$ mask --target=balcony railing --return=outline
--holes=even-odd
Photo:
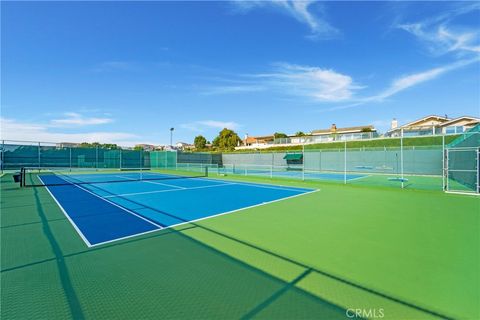
[[[345,141],[360,140],[371,139],[379,137],[378,132],[364,132],[360,133],[335,134],[321,135],[314,135],[299,137],[277,138],[267,144],[304,144],[319,143],[339,141]]]

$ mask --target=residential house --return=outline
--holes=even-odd
[[[176,144],[176,148],[179,150],[190,150],[195,148],[196,147],[192,144],[191,144],[184,142],[177,142]]]
[[[146,151],[154,151],[156,148],[156,146],[151,144],[137,144],[136,146],[135,144],[135,149],[137,149],[141,148]]]
[[[246,146],[253,147],[262,146],[273,143],[274,139],[274,135],[259,136],[251,137],[246,134],[244,139],[243,141],[243,145]]]
[[[58,148],[75,148],[80,146],[80,143],[63,142],[59,142],[61,143],[57,143],[56,146]]]
[[[355,140],[364,139],[371,139],[379,136],[377,132],[373,125],[369,125],[349,127],[337,128],[336,124],[332,124],[332,125],[329,129],[325,129],[313,130],[310,135],[307,139],[307,141],[314,143],[322,142],[339,141]]]
[[[439,130],[441,134],[458,134],[467,131],[471,128],[480,123],[480,118],[476,117],[466,116],[460,116],[462,117],[455,118],[443,123],[439,126]]]

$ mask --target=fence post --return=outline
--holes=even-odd
[[[402,127],[401,131],[400,148],[400,163],[401,169],[400,167],[401,173],[401,187],[403,190],[404,186],[404,169],[403,146],[403,129]]]
[[[445,167],[445,135],[443,132],[442,137],[442,190],[445,190],[445,174],[446,176]]]
[[[347,172],[346,174],[347,170],[347,142],[345,139],[344,148],[344,184],[347,184]]]
[[[445,160],[445,164],[446,164],[445,168],[447,177],[446,178],[446,191],[449,191],[449,176],[448,178],[449,172],[449,167],[448,169],[449,163],[449,149],[446,149]]]
[[[120,147],[119,152],[119,168],[121,171],[122,167],[122,150]]]
[[[69,147],[69,168],[71,172],[72,170],[72,147]]]
[[[41,165],[41,144],[42,143],[38,142],[38,166],[40,169]]]
[[[477,171],[476,169],[477,177],[477,188],[476,192],[479,193],[480,193],[480,148],[478,148],[477,151]]]
[[[5,140],[2,140],[2,144],[0,158],[0,166],[1,172],[3,175],[4,165],[4,155],[5,149],[4,144],[5,146]]]
[[[96,166],[96,170],[97,172],[99,167],[98,164],[98,144],[95,149],[96,151],[96,158],[95,162]]]
[[[322,152],[320,148],[319,151],[319,162],[318,160],[319,166],[319,172],[323,171],[322,170]]]
[[[306,180],[305,179],[305,144],[303,140],[302,149],[302,181]]]

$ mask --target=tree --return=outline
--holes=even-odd
[[[80,149],[81,148],[97,148],[95,147],[106,149],[119,149],[118,145],[114,144],[101,144],[97,142],[90,143],[86,142],[83,142],[79,144]]]
[[[106,143],[108,144],[103,144],[102,147],[108,149],[117,149],[119,148],[117,144],[113,144],[109,143],[111,144]]]
[[[301,131],[297,131],[299,132],[296,132],[295,136],[300,137],[305,136],[307,135],[303,132]]]
[[[194,140],[194,144],[196,149],[199,150],[205,149],[207,142],[206,138],[204,136],[200,135],[197,135]]]
[[[139,145],[136,146],[132,149],[138,151],[143,151],[144,150],[143,146]]]
[[[284,133],[275,132],[274,134],[274,138],[276,139],[283,138],[288,138],[288,136]]]
[[[213,146],[221,150],[233,150],[241,141],[241,140],[237,134],[232,130],[226,128],[225,127],[213,141]]]

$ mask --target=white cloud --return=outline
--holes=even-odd
[[[462,5],[445,13],[439,15],[419,22],[399,24],[397,27],[412,34],[420,41],[425,44],[430,51],[436,55],[443,55],[449,53],[456,53],[461,54],[476,53],[480,53],[480,33],[478,29],[474,29],[456,26],[453,23],[456,17],[480,10],[480,3],[470,3],[467,5]]]
[[[279,9],[296,19],[298,21],[308,26],[312,34],[312,38],[329,38],[336,35],[340,32],[328,23],[325,18],[319,16],[322,10],[322,5],[320,2],[307,0],[307,1],[276,0],[278,1],[233,1],[232,3],[239,9],[245,12],[256,8]],[[317,14],[314,14],[312,9],[314,6],[317,10]]]
[[[180,125],[181,128],[189,130],[198,132],[202,132],[207,129],[209,128],[220,129],[220,130],[225,128],[229,129],[234,130],[238,129],[240,126],[238,123],[230,121],[205,120],[201,120],[203,121],[197,121],[189,123],[185,123]]]
[[[433,80],[446,73],[457,69],[480,61],[480,57],[466,60],[461,60],[444,66],[402,76],[392,81],[389,87],[377,94],[363,98],[353,99],[351,104],[332,107],[321,111],[331,111],[347,109],[351,108],[371,102],[379,102],[405,90],[425,82]]]
[[[109,118],[89,117],[85,117],[78,113],[70,112],[66,112],[68,113],[64,113],[65,118],[51,120],[51,124],[59,126],[79,126],[96,125],[105,124],[113,122],[113,119]]]
[[[122,132],[114,132],[100,131],[77,133],[53,132],[50,130],[52,126],[26,122],[20,122],[14,119],[0,118],[0,125],[1,129],[0,134],[1,139],[7,140],[30,141],[55,142],[90,142],[115,143],[124,146],[131,146],[140,143],[140,137],[133,134]]]
[[[265,79],[271,86],[279,88],[283,91],[295,95],[308,97],[320,102],[330,102],[343,101],[352,98],[354,91],[362,87],[355,84],[350,76],[342,74],[330,69],[323,69],[318,67],[304,66],[288,64],[279,64],[276,72],[272,73],[254,75],[254,77]]]
[[[445,73],[459,68],[479,61],[479,58],[474,58],[476,59],[461,60],[451,64],[412,74],[403,76],[394,80],[390,86],[379,94],[366,99],[370,101],[373,100],[382,100],[408,88],[418,85],[418,84],[432,80]]]
[[[224,129],[222,128],[233,129],[231,130],[236,129],[239,127],[239,124],[235,122],[216,121],[214,120],[207,120],[203,121],[199,121],[198,123],[205,126],[213,128]]]

